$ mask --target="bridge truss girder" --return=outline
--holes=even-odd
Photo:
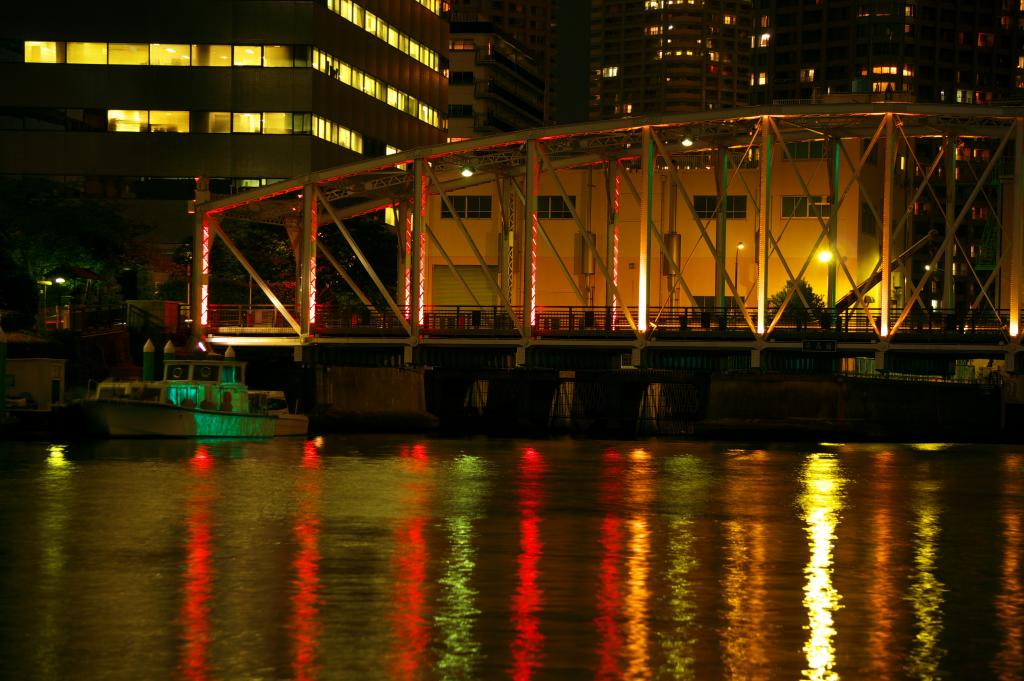
[[[326,262],[336,269],[364,306],[394,318],[402,334],[391,339],[410,347],[422,343],[430,263],[440,259],[474,301],[485,292],[519,332],[510,342],[524,348],[537,342],[537,308],[551,304],[538,288],[541,252],[556,266],[575,301],[585,305],[587,298],[566,261],[568,256],[537,211],[543,181],[568,209],[583,259],[593,262],[604,285],[604,306],[627,322],[630,334],[620,342],[636,348],[660,341],[652,337],[653,258],[662,255],[662,274],[692,302],[711,282],[719,301],[726,292],[749,329],[752,349],[763,348],[792,305],[808,303],[801,287],[789,287],[780,305],[772,307],[769,272],[803,281],[823,243],[833,256],[828,266],[828,304],[835,305],[837,273],[854,294],[882,349],[897,337],[915,308],[926,307],[925,292],[937,271],[944,271],[942,303],[949,306],[953,253],[964,245],[956,234],[972,211],[990,213],[1000,233],[1000,257],[985,280],[966,262],[978,292],[972,303],[1006,315],[1003,343],[1019,348],[1024,230],[1024,109],[880,104],[747,109],[553,127],[416,150],[319,172],[198,207],[191,303],[197,335],[209,332],[211,246],[220,238],[287,324],[287,343],[330,342],[317,331],[317,265]],[[228,218],[283,226],[300,217],[295,289],[302,303],[284,304],[231,239],[224,226]],[[384,282],[345,226],[345,220],[388,208],[397,210],[399,282]],[[483,245],[488,235],[462,219],[452,195],[497,186],[504,216],[515,214],[505,244],[514,257],[497,278],[491,273],[500,260]],[[944,237],[918,278],[906,262],[895,262],[906,295],[894,296],[892,248],[896,239],[904,239],[920,200],[935,202],[942,214]],[[838,241],[841,210],[855,202],[860,218],[879,223],[873,269],[881,272],[876,308],[860,287],[861,273],[850,268],[847,260],[869,256]],[[727,266],[729,197],[738,196],[754,208],[754,305],[738,282],[739,251],[731,277]],[[713,273],[694,278],[670,247],[666,236],[676,228],[663,218],[666,202],[681,199],[692,226],[694,253],[714,263]],[[593,216],[594,205],[577,206],[566,184],[567,175],[587,168],[604,171],[604,216]],[[332,224],[340,231],[360,268],[375,284],[372,300],[317,235]],[[799,244],[788,235],[794,217],[781,215],[777,203],[821,203],[825,196],[829,210],[801,216],[817,225]],[[714,211],[695,205],[704,156],[714,159]],[[997,206],[986,188],[1012,158],[1010,196]],[[637,272],[631,291],[624,290],[619,252],[635,252]],[[460,273],[457,259],[481,269],[487,291],[475,291]],[[987,148],[987,161],[979,174],[969,159],[958,165],[954,154],[971,148]],[[820,141],[828,150],[819,161],[795,156],[796,145]],[[434,204],[445,205],[460,243],[435,224]],[[933,159],[918,158],[917,145],[925,139],[942,142]],[[626,217],[623,190],[637,209]],[[945,181],[944,198],[936,192],[935,175]],[[967,191],[964,200],[957,200],[957,181]],[[667,188],[656,195],[657,179]],[[625,224],[636,221],[632,235]]]

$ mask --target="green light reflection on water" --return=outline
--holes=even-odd
[[[435,620],[439,634],[437,670],[442,679],[469,679],[475,677],[477,668],[482,658],[481,646],[475,637],[475,624],[481,612],[477,605],[478,591],[470,585],[476,566],[475,532],[472,524],[482,514],[482,500],[486,492],[485,469],[481,458],[469,455],[460,455],[452,464],[452,494],[446,501],[445,522],[450,548],[440,580],[440,607]]]
[[[698,610],[692,576],[701,565],[695,553],[695,519],[703,508],[711,479],[702,460],[690,455],[680,455],[667,460],[665,466],[668,481],[661,494],[672,517],[669,523],[668,555],[669,561],[665,577],[668,585],[668,612],[672,624],[658,637],[666,659],[664,670],[672,679],[697,679],[694,650],[697,643],[697,618]]]

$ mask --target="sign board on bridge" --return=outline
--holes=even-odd
[[[806,352],[836,352],[836,340],[802,340],[802,349]]]

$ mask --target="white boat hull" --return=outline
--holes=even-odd
[[[184,408],[168,404],[135,402],[126,400],[92,400],[88,405],[97,426],[111,437],[235,437],[266,438],[275,436],[276,419],[270,415],[227,412]]]
[[[274,416],[275,422],[275,427],[274,435],[279,437],[284,436],[304,436],[308,434],[308,417],[301,414],[279,414]]]

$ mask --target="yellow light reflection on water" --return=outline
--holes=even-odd
[[[646,679],[651,677],[648,622],[650,594],[649,585],[651,535],[649,525],[650,504],[653,497],[654,476],[651,469],[649,452],[639,449],[630,451],[631,464],[627,476],[627,499],[633,511],[627,525],[629,532],[629,552],[627,562],[627,578],[624,611],[626,619],[624,630],[627,661],[626,679]]]
[[[882,451],[874,454],[870,482],[873,495],[878,498],[871,524],[871,544],[873,548],[869,600],[872,623],[869,635],[868,654],[865,666],[872,678],[880,681],[895,678],[894,659],[894,646],[897,606],[902,602],[896,583],[896,561],[892,547],[897,544],[896,529],[892,508],[897,505],[896,494],[895,473],[892,466],[894,457],[891,451]]]
[[[1021,558],[1024,545],[1024,529],[1021,522],[1022,506],[1021,500],[1024,495],[1024,482],[1020,473],[1024,470],[1024,455],[1013,454],[1006,457],[1003,464],[1003,501],[1001,505],[1001,517],[1003,525],[1003,551],[1000,592],[996,599],[996,617],[1003,631],[1003,642],[993,664],[999,681],[1019,680],[1024,672],[1024,586],[1021,575]]]
[[[916,443],[911,446],[918,451],[931,452],[943,451],[953,446],[952,443]]]
[[[34,639],[36,646],[35,668],[40,678],[55,678],[59,676],[55,663],[59,658],[59,649],[67,635],[59,624],[61,610],[59,596],[63,586],[67,556],[68,525],[70,520],[69,497],[72,472],[72,465],[66,458],[66,445],[50,445],[47,449],[46,467],[41,474],[42,485],[40,523],[38,539],[41,555],[39,582],[40,602],[43,609],[39,634]]]
[[[914,524],[914,571],[908,595],[915,618],[915,628],[912,647],[907,664],[909,675],[915,678],[938,678],[941,660],[945,652],[939,645],[943,629],[942,610],[945,585],[936,577],[937,545],[940,532],[938,495],[939,487],[937,481],[923,480],[915,483],[916,509]]]
[[[732,515],[724,524],[725,571],[723,582],[726,624],[721,636],[725,669],[727,678],[761,678],[772,674],[769,652],[774,644],[774,633],[768,625],[768,529],[765,519],[767,508],[772,502],[769,492],[758,477],[758,463],[770,457],[764,450],[755,450],[729,460],[724,502]]]
[[[832,581],[833,563],[833,550],[836,540],[836,530],[842,505],[842,492],[845,481],[842,477],[839,462],[829,454],[812,454],[803,468],[804,493],[799,498],[810,546],[810,558],[804,570],[806,580],[803,603],[808,614],[808,639],[804,645],[807,665],[802,674],[803,678],[826,681],[838,680],[839,676],[833,669],[836,659],[834,613],[839,609],[841,597]]]

